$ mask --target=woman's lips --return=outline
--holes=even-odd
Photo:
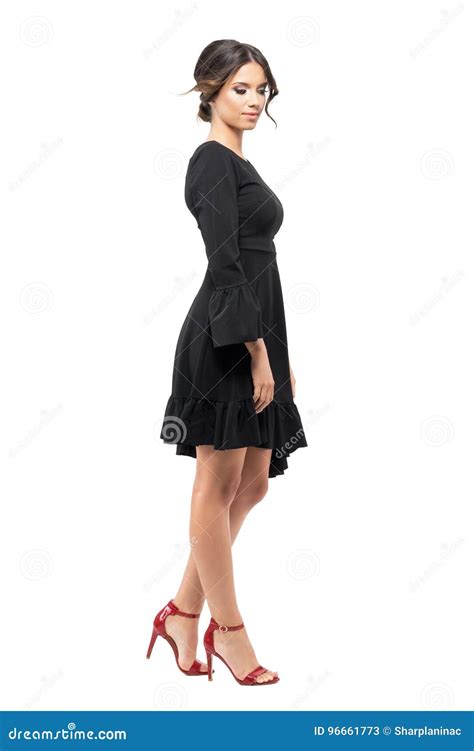
[[[246,116],[254,118],[258,116],[258,113],[250,113],[244,112],[243,115]]]

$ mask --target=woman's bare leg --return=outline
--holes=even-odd
[[[233,578],[231,547],[247,515],[253,506],[266,495],[268,484],[268,472],[271,450],[252,447],[221,452],[205,446],[197,448],[197,469],[193,492],[190,531],[192,550],[181,585],[174,600],[180,608],[189,612],[200,612],[204,602],[204,592],[197,566],[201,565],[209,582],[208,600],[211,612],[218,622],[232,625],[242,620],[237,606]],[[243,677],[258,664],[244,628],[237,632],[215,633],[216,649],[226,658],[238,677]],[[175,616],[166,629],[176,640],[180,649],[180,664],[185,668],[189,667],[195,658],[197,642],[197,626],[196,621]],[[269,671],[261,676],[262,680],[270,680],[274,673]]]
[[[233,544],[249,512],[265,495],[268,489],[268,469],[272,451],[268,449],[260,449],[256,447],[247,447],[242,471],[240,483],[229,509],[229,522],[231,542]],[[175,599],[179,600],[181,609],[191,612],[201,612],[205,598],[204,593],[193,555],[191,550],[184,573],[183,578]],[[193,542],[191,538],[191,547]]]

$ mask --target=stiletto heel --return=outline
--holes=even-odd
[[[146,658],[149,659],[151,655],[156,639],[158,635],[158,631],[154,625],[153,627],[152,635],[151,637]]]
[[[190,668],[186,670],[181,667],[179,663],[179,651],[176,643],[172,637],[166,631],[165,622],[167,617],[173,615],[179,615],[191,618],[200,618],[200,613],[195,614],[189,613],[179,610],[171,599],[165,607],[158,612],[154,620],[152,633],[147,653],[145,658],[149,659],[153,649],[156,640],[158,636],[162,637],[169,643],[173,650],[178,668],[184,673],[189,676],[206,675],[206,671],[200,670],[204,664],[196,658]]]
[[[219,625],[215,619],[211,618],[209,625],[204,635],[204,646],[207,654],[208,674],[208,679],[213,680],[210,671],[212,668],[212,656],[214,655],[220,659],[226,665],[237,682],[242,685],[246,685],[259,686],[263,685],[274,684],[279,681],[279,676],[274,676],[271,680],[259,682],[256,680],[258,676],[266,672],[274,672],[267,670],[264,666],[259,665],[250,672],[243,679],[239,679],[235,674],[230,666],[224,658],[215,650],[214,641],[214,632],[218,629],[222,632],[233,631],[238,630],[244,627],[243,623],[233,626]]]
[[[212,682],[212,671],[213,673],[212,664],[212,653],[208,652],[206,652],[207,656],[208,680]]]

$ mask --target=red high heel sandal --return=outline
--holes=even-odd
[[[154,620],[152,634],[146,658],[150,658],[157,636],[162,636],[171,646],[173,650],[178,668],[184,673],[189,676],[206,675],[206,672],[200,669],[205,664],[196,659],[193,663],[190,668],[186,670],[181,667],[179,663],[179,653],[177,645],[173,638],[166,632],[165,621],[168,616],[177,614],[183,616],[191,618],[199,618],[200,614],[187,613],[178,609],[171,599],[165,607],[160,610]]]
[[[233,626],[227,626],[219,625],[212,616],[210,623],[204,635],[204,644],[207,656],[208,676],[208,680],[212,680],[212,659],[214,655],[223,661],[230,671],[237,682],[242,685],[253,685],[261,686],[275,683],[279,681],[279,676],[274,676],[271,680],[259,682],[255,678],[268,671],[263,666],[259,665],[242,679],[237,678],[233,671],[225,659],[221,655],[216,652],[214,644],[214,632],[218,629],[223,632],[239,630],[244,627],[243,623]]]

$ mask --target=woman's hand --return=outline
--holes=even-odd
[[[295,396],[295,378],[290,364],[289,368],[290,370],[290,378],[292,394],[292,397],[294,400]]]
[[[259,339],[256,344],[250,341],[248,348],[251,355],[251,372],[254,389],[253,398],[255,405],[255,409],[257,413],[262,411],[272,402],[274,395],[274,388],[275,384],[272,373],[266,348],[263,339]]]

